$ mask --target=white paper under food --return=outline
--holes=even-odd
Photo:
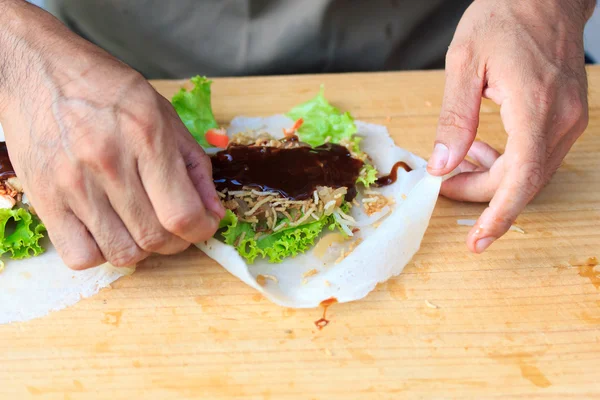
[[[380,189],[382,194],[395,199],[392,213],[377,227],[363,227],[354,236],[363,240],[348,256],[338,263],[333,259],[321,259],[315,256],[312,250],[278,264],[272,264],[260,258],[249,266],[233,247],[213,239],[197,246],[238,278],[262,293],[273,302],[283,306],[299,308],[317,307],[322,301],[334,297],[340,302],[347,302],[363,298],[378,284],[400,273],[418,250],[432,214],[443,179],[427,174],[426,161],[395,145],[385,127],[357,121],[358,134],[365,138],[360,145],[372,158],[379,171],[388,172],[397,161],[404,161],[415,169],[409,174],[400,168],[397,183]],[[235,118],[228,130],[229,135],[246,130],[263,129],[277,137],[282,137],[282,129],[291,127],[294,122],[282,115],[266,118]],[[354,207],[351,214],[359,223],[368,217],[358,207]],[[267,279],[262,287],[256,280],[258,275],[273,275],[278,281]],[[302,275],[315,268],[319,273],[308,277]]]

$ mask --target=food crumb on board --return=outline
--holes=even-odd
[[[402,194],[401,197],[403,200],[406,200],[407,198],[406,194]]]
[[[334,355],[333,354],[330,349],[326,348],[324,351],[326,355],[330,357]]]
[[[304,278],[302,282],[302,285],[306,285],[308,283],[308,279],[306,278]]]
[[[328,280],[324,280],[324,282],[325,286],[330,287],[331,285],[331,284]]]
[[[392,116],[387,116],[385,120],[386,123],[390,123],[392,118],[390,117]]]
[[[525,230],[520,227],[515,225],[511,225],[510,230],[523,234],[527,233],[525,231]]]
[[[428,107],[431,107],[432,105],[433,104],[429,101],[425,101],[425,105]]]
[[[441,308],[439,306],[432,303],[428,300],[425,300],[425,303],[427,307],[434,309],[437,309]]]

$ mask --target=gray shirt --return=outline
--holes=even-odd
[[[458,21],[471,0],[199,0],[50,0],[51,11],[75,31],[108,51],[144,74],[147,78],[183,78],[198,74],[222,76],[363,71],[440,68]]]

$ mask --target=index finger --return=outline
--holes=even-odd
[[[506,148],[504,166],[505,172],[500,184],[488,207],[482,214],[468,236],[467,244],[471,251],[481,253],[486,249],[496,240],[509,230],[513,223],[526,206],[543,187],[546,182],[545,166],[546,156],[546,144],[542,132],[543,127],[537,124],[530,126],[521,132],[509,137]]]

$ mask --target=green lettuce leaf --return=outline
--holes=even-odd
[[[378,172],[376,168],[372,165],[368,163],[365,163],[360,172],[357,182],[363,184],[367,188],[375,183],[377,179]]]
[[[319,94],[315,98],[292,109],[287,115],[290,118],[296,120],[301,118],[305,121],[298,131],[298,135],[300,139],[314,147],[323,144],[329,136],[331,143],[338,143],[344,139],[351,140],[357,131],[356,126],[352,117],[348,112],[342,114],[339,110],[331,105],[324,96],[324,88],[322,87]]]
[[[219,225],[219,229],[221,229],[236,225],[238,221],[238,218],[233,211],[227,209],[225,215],[223,219],[222,218]]]
[[[190,92],[182,88],[172,99],[172,103],[176,111],[183,122],[198,143],[204,147],[211,147],[205,139],[205,134],[207,130],[214,128],[218,128],[218,124],[213,114],[211,103],[211,86],[212,82],[205,77],[197,76],[191,79],[194,87]]]
[[[240,255],[248,260],[251,264],[258,255],[262,254],[256,245],[255,234],[250,223],[244,222],[240,222],[235,214],[231,210],[227,210],[225,217],[221,220],[220,227],[226,229],[221,233],[226,244],[234,246]]]
[[[268,258],[269,262],[274,263],[279,263],[288,257],[294,257],[304,252],[313,246],[315,240],[327,226],[332,231],[338,226],[333,216],[325,217],[318,221],[314,221],[292,228],[285,229],[281,231],[268,235],[260,236],[257,240],[250,223],[240,222],[233,212],[228,210],[225,217],[221,222],[221,227],[226,229],[221,233],[226,244],[234,246],[241,256],[251,263],[258,257]]]
[[[12,259],[21,259],[41,255],[44,251],[39,242],[46,230],[39,219],[31,214],[26,210],[22,208],[17,208],[13,209],[0,209],[0,255],[9,252]]]

